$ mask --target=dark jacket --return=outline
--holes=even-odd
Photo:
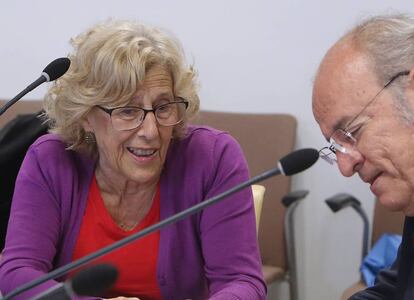
[[[414,217],[406,217],[404,226],[403,235],[397,258],[393,265],[390,269],[381,271],[377,277],[375,285],[352,296],[349,300],[413,300],[414,298]]]
[[[0,129],[0,216],[0,253],[4,246],[5,237],[9,218],[11,202],[14,190],[15,182],[16,178],[24,157],[30,145],[40,136],[48,132],[48,126],[39,116],[41,112],[37,113],[19,115]]]

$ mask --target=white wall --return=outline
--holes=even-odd
[[[364,16],[392,10],[414,13],[411,1],[398,0],[332,1],[314,0],[267,1],[215,0],[204,1],[174,0],[165,1],[157,0],[144,1],[134,0],[90,0],[54,1],[50,0],[28,1],[17,0],[0,2],[0,98],[9,99],[37,77],[45,65],[54,58],[66,55],[70,48],[68,42],[69,38],[95,23],[110,17],[132,18],[167,28],[176,34],[182,42],[189,58],[194,61],[200,73],[202,109],[247,112],[280,112],[294,114],[299,122],[297,142],[297,147],[320,147],[325,144],[311,113],[311,92],[312,80],[319,62],[329,46],[357,21]],[[294,188],[312,191],[297,213],[298,228],[300,291],[301,300],[327,300],[338,299],[343,289],[358,279],[358,267],[361,249],[361,222],[351,210],[344,211],[336,215],[330,212],[323,200],[337,192],[350,192],[361,200],[371,215],[373,200],[366,185],[361,184],[357,178],[342,179],[337,171],[321,161],[312,169],[294,178]],[[26,98],[41,98],[46,87],[40,87]]]

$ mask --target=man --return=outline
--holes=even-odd
[[[371,190],[382,204],[393,211],[403,211],[406,216],[402,242],[396,262],[390,270],[382,271],[378,276],[376,285],[354,295],[351,300],[370,299],[394,299],[403,300],[414,299],[414,134],[414,18],[403,15],[374,17],[357,26],[338,41],[327,53],[318,70],[313,92],[313,112],[323,134],[329,142],[329,146],[321,150],[321,157],[333,164],[337,164],[341,173],[348,177],[357,173],[363,181],[369,184]]]

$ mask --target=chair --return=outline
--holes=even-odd
[[[0,116],[0,128],[2,127],[11,120],[18,115],[21,114],[35,113],[41,110],[42,108],[42,102],[40,101],[28,101],[20,100],[7,110],[4,114]],[[0,107],[2,107],[6,102],[7,101],[1,100],[0,101]]]
[[[373,225],[372,229],[371,246],[385,233],[402,234],[403,227],[405,218],[402,212],[392,212],[388,210],[384,207],[377,201],[376,201],[374,210]],[[341,300],[347,300],[351,296],[357,292],[366,288],[366,286],[362,280],[354,284],[345,290],[342,296],[341,295]]]
[[[202,111],[194,123],[206,125],[229,132],[241,145],[249,165],[251,175],[257,175],[275,166],[277,160],[293,150],[296,134],[296,121],[293,116],[284,114],[253,114],[224,112]],[[280,280],[285,280],[288,268],[284,230],[284,221],[285,209],[281,202],[282,197],[290,191],[290,177],[280,177],[268,179],[260,183],[265,187],[266,191],[264,198],[259,228],[259,242],[263,266],[263,272],[265,280],[268,285]]]
[[[250,186],[252,187],[252,189],[254,204],[256,220],[256,225],[257,233],[259,230],[260,221],[262,209],[264,196],[265,191],[265,187],[264,186],[255,184],[255,185]]]

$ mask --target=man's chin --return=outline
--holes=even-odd
[[[386,208],[391,211],[396,212],[402,211],[405,214],[410,211],[414,216],[414,206],[409,204],[410,201],[405,199],[400,199],[393,197],[383,195],[377,196],[378,201]]]

